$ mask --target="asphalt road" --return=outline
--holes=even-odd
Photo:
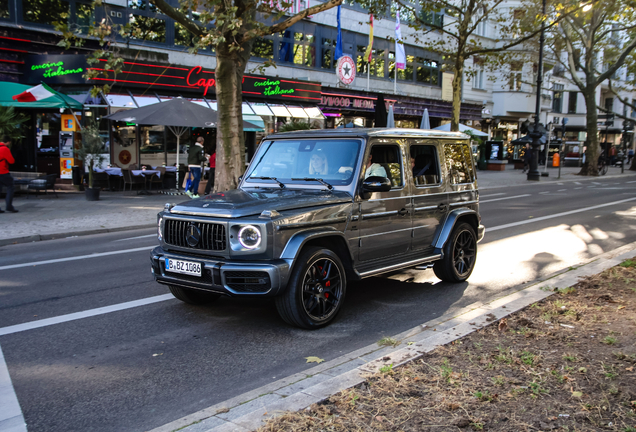
[[[168,290],[152,281],[147,253],[156,241],[151,230],[132,231],[0,247],[0,345],[29,431],[146,431],[283,377],[308,369],[304,357],[315,356],[328,360],[416,326],[435,317],[510,290],[513,286],[544,276],[636,240],[636,180],[624,179],[604,179],[491,189],[481,192],[482,221],[488,230],[480,248],[476,271],[468,282],[455,285],[439,282],[430,270],[401,272],[349,285],[346,301],[337,320],[325,329],[309,332],[289,327],[278,317],[272,301],[223,299],[208,307],[193,307],[166,296]],[[143,304],[117,311],[98,311],[92,316],[64,321],[63,316],[138,300]],[[44,319],[52,319],[46,326],[26,330],[12,326]]]

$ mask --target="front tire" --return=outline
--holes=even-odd
[[[330,250],[317,247],[311,247],[304,250],[298,258],[285,292],[276,298],[276,307],[282,319],[291,325],[306,329],[317,329],[325,326],[333,320],[339,311],[344,300],[346,289],[346,280],[344,267],[338,256]]]
[[[461,223],[454,228],[449,239],[443,248],[444,258],[436,262],[433,267],[435,275],[440,279],[447,282],[464,282],[471,274],[475,265],[477,253],[477,239],[475,231],[471,225],[467,223]]]
[[[168,285],[169,289],[172,294],[176,298],[186,303],[194,305],[202,305],[214,302],[220,297],[220,294],[191,289],[183,288],[172,285]]]

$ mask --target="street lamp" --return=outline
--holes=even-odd
[[[542,0],[542,10],[543,20],[541,26],[538,68],[536,89],[537,87],[535,114],[534,125],[528,126],[529,135],[533,140],[531,145],[532,147],[532,151],[529,171],[527,175],[527,180],[536,181],[540,180],[541,175],[538,169],[538,158],[539,154],[540,140],[546,131],[544,127],[540,122],[541,95],[543,68],[543,56],[545,25],[546,0]]]

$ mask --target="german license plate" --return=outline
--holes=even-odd
[[[202,272],[201,267],[201,263],[187,261],[175,259],[165,258],[165,270],[169,272],[179,273],[188,275],[201,276]]]

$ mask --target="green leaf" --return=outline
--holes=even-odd
[[[312,356],[308,357],[306,357],[307,363],[317,363],[319,364],[325,361],[325,360],[318,357]]]

